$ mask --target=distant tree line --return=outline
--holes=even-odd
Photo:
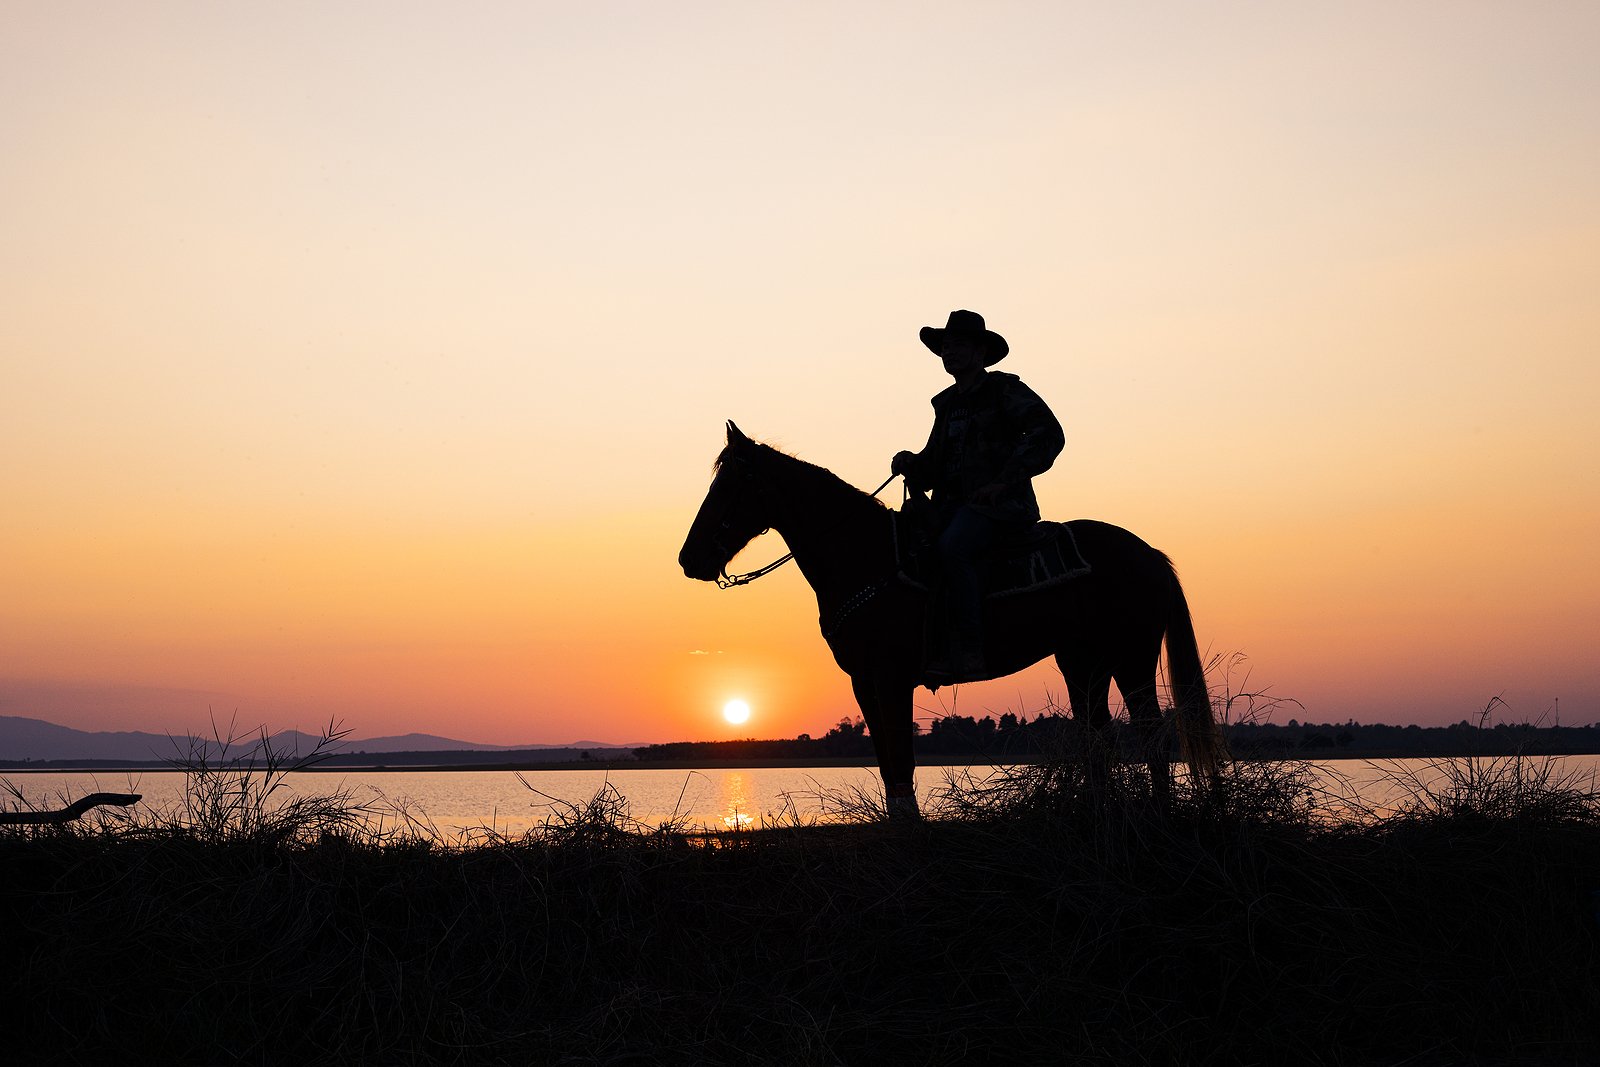
[[[794,739],[760,740],[753,739],[707,742],[676,742],[650,745],[633,750],[638,759],[648,761],[690,761],[710,758],[717,761],[780,760],[871,756],[874,750],[864,722],[858,718],[841,720],[819,739],[804,732]]]
[[[1245,722],[1224,727],[1230,750],[1239,758],[1393,758],[1437,756],[1600,753],[1600,723],[1575,728],[1508,722],[1485,727],[1465,721],[1442,727],[1360,724],[1352,719],[1341,723],[1311,723],[1290,719],[1284,724]],[[920,756],[1026,759],[1043,753],[1075,724],[1067,715],[1041,714],[1032,719],[1009,712],[997,716],[946,715],[934,719],[927,728],[914,727],[914,748]],[[792,739],[669,743],[646,746],[633,750],[639,761],[724,761],[857,757],[873,755],[871,738],[862,720],[846,718],[817,739],[806,733]],[[1132,750],[1136,741],[1126,720],[1116,720],[1108,733],[1112,742]]]
[[[1432,756],[1543,754],[1600,754],[1600,723],[1574,727],[1542,726],[1530,723],[1499,723],[1489,727],[1464,720],[1444,727],[1424,727],[1416,725],[1360,724],[1352,719],[1342,723],[1303,723],[1291,718],[1284,725],[1245,723],[1228,726],[1228,741],[1237,754],[1263,757],[1348,755],[1369,758]]]

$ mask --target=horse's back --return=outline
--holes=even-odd
[[[1127,529],[1104,521],[1089,519],[1075,519],[1065,524],[1077,540],[1079,551],[1090,567],[1088,578],[1093,581],[1081,591],[1092,600],[1101,600],[1103,608],[1110,609],[1119,602],[1160,602],[1165,606],[1174,591],[1181,591],[1175,568],[1167,555]]]
[[[1129,530],[1111,523],[1094,519],[1081,518],[1068,521],[1062,524],[1069,528],[1086,554],[1092,551],[1119,557],[1125,555],[1129,558],[1151,555],[1167,563],[1166,555]]]

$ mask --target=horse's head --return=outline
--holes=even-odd
[[[679,562],[686,576],[697,580],[713,581],[723,574],[729,561],[755,537],[772,525],[767,494],[761,490],[754,467],[759,458],[760,448],[729,421],[727,425],[727,444],[716,462],[716,474],[680,551]]]

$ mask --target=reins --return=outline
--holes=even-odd
[[[773,571],[793,559],[793,553],[791,552],[755,571],[737,575],[728,575],[725,571],[715,579],[718,588],[727,589],[749,583]]]
[[[728,575],[725,569],[715,580],[719,588],[726,589],[747,584],[777,569],[794,558],[794,553],[790,552],[780,558],[754,571],[737,575]],[[871,494],[875,499],[898,475],[892,473],[889,477]]]

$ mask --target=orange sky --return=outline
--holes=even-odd
[[[1469,717],[1497,694],[1530,719],[1559,704],[1563,723],[1598,720],[1600,368],[1600,8],[1580,3],[1327,5],[815,4],[384,5],[24,5],[0,10],[0,287],[0,495],[0,710],[88,729],[200,729],[211,712],[280,728],[340,718],[361,737],[416,730],[493,743],[817,734],[854,708],[816,630],[814,600],[793,568],[731,593],[683,579],[674,558],[707,483],[725,419],[870,489],[897,449],[920,447],[943,375],[915,335],[957,306],[978,309],[1013,345],[1008,365],[1050,401],[1067,429],[1067,451],[1037,486],[1047,516],[1102,518],[1128,527],[1173,556],[1188,588],[1203,648],[1248,656],[1252,684],[1305,703],[1299,718],[1437,723]],[[1060,678],[1042,666],[1010,680],[918,698],[927,711],[1040,711]],[[718,714],[735,696],[755,710],[736,732]],[[740,558],[753,567],[784,551],[772,536]]]

